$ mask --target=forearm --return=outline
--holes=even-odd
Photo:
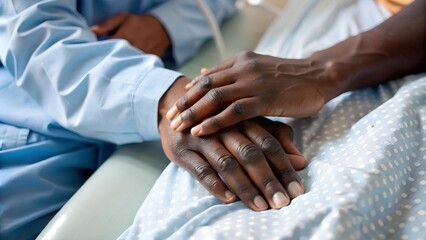
[[[123,40],[97,41],[84,20],[78,15],[72,2],[62,1],[41,1],[34,3],[23,0],[0,6],[0,56],[5,67],[13,74],[18,86],[25,90],[40,106],[48,115],[65,128],[83,136],[121,144],[155,139],[159,138],[157,127],[157,110],[158,100],[180,73],[164,69],[160,59],[151,55],[142,54]],[[26,4],[29,6],[17,13],[12,3],[22,6]]]
[[[373,29],[350,38],[328,49],[313,54],[310,58],[313,64],[324,64],[324,73],[319,81],[323,94],[327,101],[342,93],[356,89],[373,86],[410,74],[418,73],[426,70],[426,1],[422,0],[418,0],[411,5]]]

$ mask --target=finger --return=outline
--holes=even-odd
[[[224,146],[221,142],[217,141],[218,142],[210,142],[204,145],[203,153],[206,158],[210,164],[219,174],[231,190],[248,206],[252,209],[256,211],[266,210],[268,207],[268,205],[263,198],[256,187],[251,181],[245,172],[241,167],[238,161],[233,156]]]
[[[185,95],[178,99],[174,106],[167,112],[166,117],[170,120],[174,119],[170,118],[175,114],[180,113],[190,107],[202,97],[209,91],[213,88],[219,87],[223,85],[227,85],[233,83],[233,73],[229,71],[225,71],[220,73],[204,76],[202,80],[201,84],[197,84],[197,86],[190,89]]]
[[[259,145],[265,155],[269,161],[271,167],[283,186],[285,186],[289,194],[292,199],[298,196],[303,194],[304,190],[301,193],[302,188],[297,186],[296,184],[301,184],[300,178],[297,174],[292,165],[286,153],[278,140],[269,133],[262,127],[253,121],[246,121],[241,125],[245,126],[241,129],[249,139]]]
[[[212,74],[217,72],[226,70],[227,69],[232,67],[235,63],[236,58],[234,57],[230,57],[232,58],[226,59],[222,61],[218,64],[214,66],[209,69],[208,70],[205,74]]]
[[[205,74],[210,70],[207,68],[201,68],[200,73],[201,74]]]
[[[219,87],[214,86],[211,90],[206,93],[202,90],[198,91],[196,86],[176,102],[175,106],[170,109],[168,113],[168,117],[175,116],[171,123],[171,128],[176,131],[182,131],[208,117],[210,117],[222,110],[227,111],[225,114],[225,119],[234,116],[229,114],[235,114],[233,123],[234,123],[260,115],[260,109],[253,105],[256,102],[254,98],[246,99],[251,97],[253,93],[250,90],[250,86],[240,86],[237,83]],[[196,132],[202,127],[198,127],[192,131],[195,136],[207,135],[208,133]],[[220,127],[217,123],[215,130],[208,129],[210,134],[224,128],[225,126]],[[183,110],[179,109],[179,105],[184,106],[190,106]],[[224,122],[226,126],[232,126],[228,122]],[[246,108],[245,103],[251,105]],[[212,122],[217,119],[211,118]],[[199,94],[199,96],[194,96],[194,94]],[[198,100],[194,103],[194,98]],[[243,120],[239,118],[244,117]]]
[[[298,170],[302,169],[306,167],[307,161],[304,157],[303,155],[298,149],[295,144],[293,140],[293,131],[291,127],[285,124],[277,122],[272,126],[274,126],[272,131],[274,136],[276,137],[283,147],[285,151],[288,155],[290,160],[293,167]]]
[[[117,28],[128,18],[129,14],[127,13],[120,13],[116,15],[99,24],[95,25],[92,26],[91,29],[98,37],[101,36],[102,36],[111,32]]]
[[[208,69],[206,68],[201,68],[200,72],[200,76],[203,77],[205,76],[208,71]],[[195,82],[196,81],[192,81],[186,85],[185,86],[185,90],[187,90],[191,88]]]
[[[176,102],[176,106],[181,113],[183,111],[194,104],[198,100],[208,92],[213,89],[216,88],[234,83],[234,72],[231,70],[226,70],[220,72],[203,76],[199,81],[199,83],[192,87],[185,95],[186,98],[181,98]]]
[[[299,151],[292,140],[289,138],[282,136],[278,135],[277,137],[283,147],[287,153],[290,161],[294,169],[299,170],[300,170],[306,167],[307,161],[304,157]]]
[[[293,140],[293,131],[291,127],[283,123],[279,122],[275,122],[263,117],[258,117],[254,120],[269,132],[275,137],[277,138],[287,155],[292,165],[295,170],[301,170],[306,166],[307,162],[302,153],[298,149],[295,144]]]
[[[176,131],[182,131],[198,122],[207,117],[212,115],[223,108],[236,99],[234,98],[245,96],[243,95],[238,95],[233,91],[233,87],[220,87],[211,90],[204,96],[193,105],[179,114],[179,110],[176,110],[177,114],[177,117],[171,121],[171,128]],[[243,92],[239,92],[237,93],[244,94]]]
[[[231,130],[221,135],[223,142],[232,155],[236,157],[238,161],[250,178],[261,192],[271,207],[277,209],[281,208],[289,203],[289,199],[287,196],[284,188],[275,176],[273,170],[271,169],[267,160],[259,147],[243,135],[237,130]]]
[[[195,136],[203,136],[214,133],[218,131],[223,128],[231,126],[239,122],[256,117],[262,115],[261,111],[262,107],[256,100],[256,98],[244,98],[236,101],[231,104],[220,113],[202,121],[201,123],[191,129],[191,134]],[[214,113],[213,105],[210,104],[210,107],[207,107],[208,103],[201,100],[195,105],[186,111],[191,112],[198,117],[191,118],[184,115],[185,112],[181,114],[182,122],[181,127],[180,125],[179,130],[185,129],[195,123],[201,117],[201,119]],[[234,98],[239,98],[239,96],[234,96]]]
[[[199,83],[204,76],[212,74],[218,72],[223,71],[232,67],[235,63],[235,57],[229,59],[227,59],[223,61],[204,72],[201,72],[201,74],[193,79],[193,81],[191,81],[191,87]]]
[[[191,81],[191,82],[185,85],[185,90],[190,90],[188,89],[192,88],[193,84],[193,81]]]
[[[287,154],[290,162],[294,169],[297,170],[301,170],[305,168],[307,164],[307,160],[301,155],[293,154]]]
[[[206,118],[212,117],[204,121],[206,126],[214,126],[214,131],[210,128],[207,129],[210,133],[205,133],[202,127],[194,127],[191,131],[194,136],[200,136],[215,132],[221,129],[232,125],[237,122],[257,116],[258,113],[257,108],[245,108],[248,107],[254,107],[252,101],[255,98],[247,98],[247,92],[235,85],[231,85],[229,86],[221,87],[210,90],[210,91],[192,106],[178,115],[171,123],[171,128],[177,131],[182,131]],[[215,121],[218,120],[214,115],[219,111],[227,111],[228,108],[233,110],[227,114],[233,113],[233,118],[231,123],[227,121],[223,122]],[[251,106],[246,106],[245,104],[253,105]],[[224,116],[219,113],[218,116]],[[223,120],[231,120],[226,118]]]
[[[188,150],[179,154],[179,156],[184,164],[182,167],[186,169],[211,193],[217,198],[223,202],[228,203],[232,202],[236,199],[234,195],[216,173],[207,161],[202,158],[197,153]]]
[[[294,170],[290,162],[286,153],[282,147],[279,141],[261,126],[253,121],[246,121],[241,124],[241,130],[250,140],[258,145],[267,159],[274,172],[278,171],[287,173],[298,176]],[[289,194],[285,193],[286,199],[285,205],[288,205],[289,201],[288,195]],[[281,181],[282,186],[286,186],[289,184]],[[281,166],[277,170],[276,166]]]

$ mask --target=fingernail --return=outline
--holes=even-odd
[[[187,90],[191,88],[193,84],[191,83],[193,82],[186,84],[185,86],[185,90]]]
[[[199,135],[199,134],[201,131],[201,126],[199,125],[196,126],[191,129],[191,134],[195,136]]]
[[[303,194],[304,192],[303,188],[302,187],[299,182],[295,181],[292,181],[288,186],[288,191],[290,195],[290,196],[294,198]]]
[[[174,119],[171,123],[171,125],[170,125],[172,129],[176,130],[182,123],[182,120],[180,116],[178,116],[178,117]]]
[[[178,110],[176,106],[172,106],[174,107],[170,108],[166,115],[166,117],[168,120],[172,120],[176,115],[178,112]]]
[[[226,192],[225,190],[225,195],[226,201],[227,201],[229,202],[234,200],[235,199],[235,195],[231,192],[227,190]]]
[[[273,200],[274,203],[276,208],[281,208],[289,204],[289,199],[281,192],[276,192],[273,196],[272,200]]]
[[[268,208],[268,204],[266,202],[261,196],[257,195],[254,199],[254,203],[257,208],[261,210],[266,210]]]

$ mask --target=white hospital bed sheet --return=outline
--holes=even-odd
[[[372,88],[346,93],[329,102],[316,117],[297,120],[281,119],[293,126],[298,147],[309,161],[308,167],[299,173],[304,181],[307,193],[293,200],[290,205],[282,209],[257,212],[252,211],[239,201],[228,205],[217,200],[202,187],[190,174],[173,164],[168,166],[151,191],[128,230],[119,239],[313,239],[424,239],[426,222],[426,73],[411,76]],[[258,52],[285,57],[302,57],[328,46],[351,35],[367,30],[384,20],[389,15],[369,0],[326,0],[310,1],[293,1],[269,30],[259,47]]]

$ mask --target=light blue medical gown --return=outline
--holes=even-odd
[[[126,40],[97,41],[89,26],[100,22],[120,12],[147,13],[154,15],[161,21],[171,38],[173,46],[172,50],[174,61],[179,65],[195,53],[205,40],[211,36],[211,32],[195,0],[150,0],[55,1],[1,0],[0,5],[0,58],[5,68],[0,67],[0,239],[30,239],[35,237],[50,219],[113,150],[115,145],[158,139],[157,112],[159,98],[181,74],[164,68],[160,59],[132,47]],[[215,1],[207,1],[219,22],[235,10],[234,1],[227,0]]]

